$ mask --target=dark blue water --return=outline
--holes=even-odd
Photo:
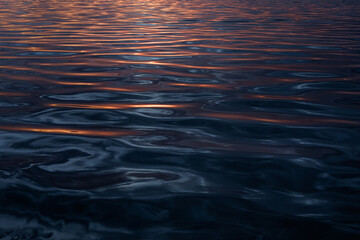
[[[218,240],[259,239],[355,239],[360,236],[360,110],[360,1],[354,0],[253,0],[157,0],[0,0],[0,239],[76,239]]]

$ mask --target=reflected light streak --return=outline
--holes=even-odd
[[[138,85],[139,86],[129,86],[125,88],[116,87],[112,87],[104,86],[96,87],[93,89],[100,90],[110,91],[129,92],[142,92],[157,91],[162,90],[160,91],[170,90],[174,90],[174,88],[165,87],[160,85],[146,85],[142,86]]]
[[[24,96],[28,95],[27,93],[17,92],[0,92],[0,96],[15,96],[13,97],[20,96]]]
[[[304,101],[308,100],[307,98],[294,96],[289,96],[283,95],[285,96],[277,95],[270,95],[252,94],[243,94],[242,97],[248,99],[258,99],[275,100],[285,100],[300,101]]]
[[[176,67],[181,68],[200,69],[221,70],[232,70],[237,68],[233,66],[223,66],[219,67],[215,66],[209,66],[191,65],[176,63],[169,62],[151,61],[140,61],[120,60],[114,60],[111,62],[119,64],[132,64],[153,65],[161,66]],[[44,66],[82,66],[82,65],[86,66],[86,64],[82,62],[78,62],[76,63],[70,62],[72,63],[38,63],[35,65]],[[94,54],[96,53],[92,54],[94,56],[105,55],[103,54]],[[7,66],[5,67],[12,68],[16,68],[12,66]],[[102,64],[103,64],[107,61],[103,59]],[[30,69],[20,69],[23,70],[32,70]],[[48,73],[50,73],[49,70]],[[0,68],[2,67],[1,65]]]
[[[93,130],[85,129],[63,128],[47,127],[41,126],[0,126],[0,130],[7,131],[16,131],[35,132],[42,133],[59,134],[78,135],[87,136],[110,137],[118,137],[123,136],[140,134],[140,132],[138,131],[126,130]]]
[[[0,72],[0,77],[6,78],[8,79],[21,81],[38,82],[44,82],[52,84],[68,85],[79,86],[97,86],[103,84],[99,82],[69,82],[59,81],[48,78],[30,75],[23,75],[5,74],[1,74]]]
[[[233,87],[230,86],[217,84],[199,84],[183,83],[167,83],[167,85],[176,86],[194,87],[203,88],[221,89],[222,90],[229,90]]]
[[[46,104],[47,106],[52,107],[72,108],[89,109],[112,109],[116,110],[132,108],[183,108],[191,106],[192,105],[186,104],[145,104],[147,103],[139,104],[135,104],[115,103],[93,104],[82,104],[62,103],[49,103],[51,104]]]
[[[96,86],[101,84],[102,83],[94,82],[70,82],[56,81],[52,81],[50,80],[49,82],[63,85],[67,85],[82,86]]]
[[[195,115],[206,117],[234,120],[264,122],[268,123],[296,125],[316,125],[328,123],[329,124],[341,124],[360,125],[359,121],[355,121],[343,119],[334,119],[328,118],[312,117],[292,116],[287,118],[279,114],[266,114],[269,116],[259,116],[258,117],[259,113],[255,114],[249,113],[217,113],[213,112],[211,113],[206,112],[202,113],[199,113]]]

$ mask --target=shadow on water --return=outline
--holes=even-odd
[[[359,90],[360,64],[359,25],[360,2],[353,0],[344,1],[232,0],[219,1],[191,0],[184,1],[172,0],[83,0],[0,0],[0,239],[292,239],[356,239],[360,236],[359,200]]]

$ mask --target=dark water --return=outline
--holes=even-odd
[[[180,239],[354,239],[360,236],[360,151],[359,146],[360,104],[360,0],[279,0],[275,1],[215,0],[133,0],[0,0],[0,239]]]

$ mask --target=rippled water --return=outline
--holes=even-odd
[[[0,239],[262,239],[352,239],[360,236],[359,120],[360,34],[360,1],[344,0],[276,0],[249,1],[241,0],[157,0],[0,0]]]

